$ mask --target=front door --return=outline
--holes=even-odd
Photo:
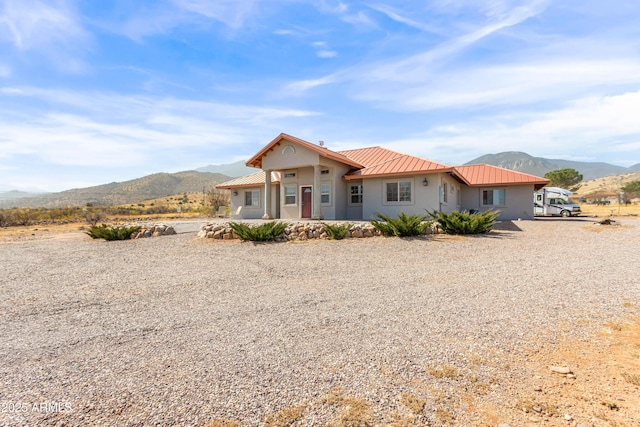
[[[301,187],[301,218],[311,218],[312,214],[312,187],[308,186],[304,186],[306,187]]]

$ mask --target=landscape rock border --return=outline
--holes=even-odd
[[[324,223],[320,222],[293,222],[288,225],[283,234],[276,239],[276,241],[283,242],[298,240],[303,241],[313,239],[331,239],[325,228]],[[198,238],[210,238],[220,240],[229,240],[240,239],[230,226],[228,222],[218,223],[209,223],[201,227],[197,234]],[[379,237],[383,234],[378,230],[369,222],[354,222],[344,221],[345,222],[331,222],[336,225],[345,225],[349,224],[351,226],[345,238],[360,238]],[[435,233],[434,229],[428,228],[424,234],[426,235]]]

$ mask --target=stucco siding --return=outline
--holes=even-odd
[[[499,219],[503,220],[524,219],[533,219],[533,201],[534,185],[522,185],[520,186],[470,187],[463,186],[462,193],[462,202],[461,209],[485,211],[491,209],[493,206],[486,206],[482,204],[482,199],[483,191],[495,189],[505,189],[505,201],[504,205],[493,207],[500,211]]]
[[[296,144],[284,141],[283,143],[274,147],[273,151],[268,152],[262,159],[262,170],[282,170],[290,168],[319,164],[320,160],[319,154],[301,146]],[[288,152],[287,147],[293,147],[294,152],[290,154],[285,154]]]

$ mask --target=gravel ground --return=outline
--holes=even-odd
[[[119,242],[93,241],[87,238],[33,241],[0,245],[0,391],[1,425],[202,425],[212,420],[233,420],[245,425],[287,425],[285,415],[300,419],[292,425],[349,425],[347,416],[362,417],[361,424],[382,425],[409,418],[416,425],[470,425],[480,419],[482,404],[507,405],[504,394],[532,372],[508,361],[526,360],[538,343],[552,343],[562,334],[586,340],[599,323],[628,315],[629,301],[640,301],[638,251],[640,220],[623,218],[619,227],[598,225],[588,218],[507,222],[484,237],[434,236],[414,239],[378,238],[272,244],[226,242],[195,238],[195,233]],[[517,419],[500,419],[517,427]],[[410,396],[419,402],[417,408],[408,401]]]

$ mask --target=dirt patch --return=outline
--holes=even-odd
[[[0,244],[17,243],[21,242],[46,239],[67,240],[72,240],[88,238],[85,231],[88,227],[86,223],[80,222],[74,222],[76,223],[39,225],[24,226],[6,227],[0,228]]]
[[[528,422],[542,425],[637,426],[640,419],[640,378],[637,374],[640,370],[640,317],[637,304],[629,303],[636,311],[625,322],[609,322],[602,326],[598,332],[584,340],[564,339],[551,346],[541,346],[544,350],[531,350],[531,356],[528,361],[513,359],[512,364],[532,370],[535,374],[519,384],[512,384],[509,388],[515,391],[513,396],[504,395],[505,406],[500,408],[490,407],[485,409],[484,420],[489,426],[496,422]]]

